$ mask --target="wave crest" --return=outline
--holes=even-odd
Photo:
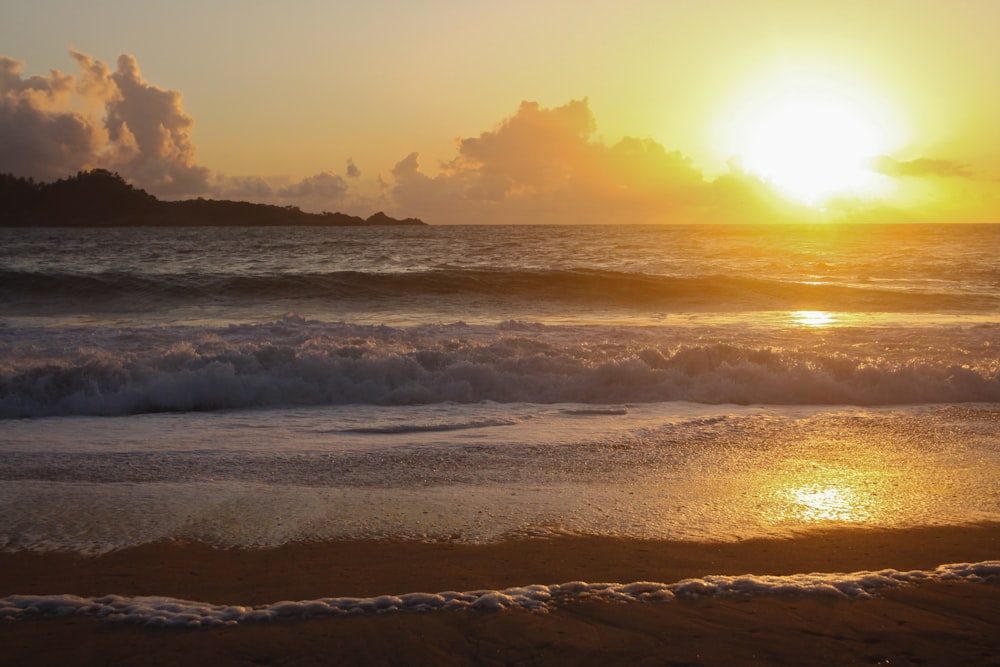
[[[791,281],[742,276],[712,275],[687,277],[595,269],[487,269],[443,268],[423,271],[374,273],[354,271],[242,274],[220,273],[159,273],[141,274],[122,272],[77,273],[0,270],[0,304],[18,306],[32,302],[46,300],[139,307],[151,303],[197,303],[222,299],[235,303],[268,300],[409,301],[451,299],[467,300],[488,299],[512,303],[535,302],[596,305],[663,310],[796,310],[805,303],[822,310],[906,312],[926,310],[956,310],[993,311],[998,307],[995,293],[892,288],[891,283]]]
[[[952,356],[874,356],[856,341],[822,347],[777,348],[718,342],[688,343],[675,346],[616,329],[585,332],[555,328],[527,336],[500,326],[477,331],[462,324],[414,330],[307,322],[293,316],[273,324],[235,326],[219,329],[165,329],[51,334],[39,329],[36,337],[19,334],[21,342],[4,344],[5,357],[0,366],[0,419],[60,415],[118,415],[167,411],[193,411],[290,405],[359,404],[392,405],[479,401],[619,405],[638,402],[686,401],[713,404],[831,404],[884,405],[1000,401],[1000,369],[988,359],[961,364]]]

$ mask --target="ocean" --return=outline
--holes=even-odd
[[[571,535],[725,542],[839,527],[904,528],[1000,520],[1000,225],[500,226],[361,228],[0,229],[0,550],[95,554],[167,540],[199,541],[222,547],[263,548],[303,541],[364,539],[484,542]]]

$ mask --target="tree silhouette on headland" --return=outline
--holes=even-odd
[[[94,227],[155,226],[342,226],[407,225],[426,224],[416,218],[396,219],[379,212],[366,219],[341,213],[324,212],[320,214],[304,212],[294,206],[280,206],[239,201],[199,199],[175,201],[162,201],[142,190],[129,185],[119,174],[95,168],[52,183],[39,183],[29,178],[0,173],[0,227]]]

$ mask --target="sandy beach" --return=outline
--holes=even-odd
[[[84,616],[31,618],[0,623],[0,635],[10,664],[950,664],[996,665],[1000,659],[1000,636],[994,625],[1000,601],[998,584],[921,583],[881,592],[874,601],[788,596],[625,603],[573,601],[546,613],[517,610],[497,612],[447,611],[246,623],[233,627],[198,629],[154,628],[111,623]],[[328,596],[361,596],[508,587],[579,580],[619,582],[648,581],[673,582],[713,574],[784,574],[892,569],[931,569],[943,563],[994,560],[1000,552],[1000,524],[887,531],[844,529],[811,533],[791,540],[750,540],[732,543],[692,543],[577,537],[523,540],[484,545],[372,541],[295,544],[273,549],[222,550],[195,543],[156,544],[96,556],[24,552],[0,554],[0,594],[155,595],[219,603],[251,605]]]

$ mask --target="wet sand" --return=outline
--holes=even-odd
[[[169,629],[117,625],[86,617],[42,618],[0,622],[0,642],[8,664],[845,664],[1000,664],[1000,633],[996,628],[1000,584],[934,583],[884,591],[875,601],[796,597],[684,600],[656,603],[571,602],[549,613],[457,611],[248,623],[233,628]],[[574,581],[673,581],[711,574],[783,574],[893,569],[930,569],[944,563],[1000,559],[1000,524],[891,531],[831,530],[789,539],[706,544],[575,537],[523,540],[487,545],[362,541],[298,544],[264,550],[222,550],[199,544],[155,544],[88,558],[68,554],[0,553],[0,597],[13,594],[160,595],[219,603],[251,605],[290,599],[467,590]]]

